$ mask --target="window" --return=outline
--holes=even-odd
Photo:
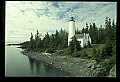
[[[81,41],[79,41],[79,44],[81,44]]]

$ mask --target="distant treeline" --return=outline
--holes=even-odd
[[[53,50],[66,48],[68,47],[67,43],[68,45],[68,32],[67,32],[61,28],[61,30],[59,31],[56,30],[56,33],[51,35],[50,36],[48,32],[46,33],[44,38],[42,39],[41,40],[41,35],[38,31],[38,29],[36,35],[35,33],[35,38],[33,38],[33,34],[31,33],[30,41],[28,41],[21,43],[22,45],[22,47],[26,47],[28,50],[32,50],[34,51],[38,50],[43,51],[49,50],[53,51]],[[115,23],[113,19],[111,23],[111,19],[108,17],[106,17],[105,22],[105,26],[103,27],[102,25],[99,27],[94,23],[91,24],[91,22],[89,26],[87,22],[86,25],[86,29],[84,26],[82,30],[78,30],[78,28],[75,32],[80,34],[81,33],[89,33],[92,41],[91,40],[92,44],[101,44],[108,43],[113,45],[113,46],[117,44],[115,44],[116,42],[116,30],[117,22]]]
[[[21,43],[10,43],[12,44],[8,44],[5,46],[17,45],[21,45]]]
[[[36,50],[43,51],[51,50],[52,51],[56,49],[60,49],[67,48],[68,33],[64,30],[63,31],[62,27],[59,33],[56,29],[56,33],[51,35],[49,35],[48,31],[46,35],[45,33],[45,37],[42,39],[41,40],[41,35],[38,31],[38,29],[36,35],[35,33],[35,38],[33,38],[33,34],[31,32],[31,36],[30,41],[28,41],[21,43],[22,45],[22,47],[27,47],[27,50],[31,50],[36,51]]]

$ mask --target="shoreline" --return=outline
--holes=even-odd
[[[51,65],[52,65],[56,68],[60,69],[65,72],[69,74],[70,74],[70,78],[71,76],[76,77],[95,77],[92,73],[92,71],[94,67],[89,65],[91,65],[91,61],[93,60],[88,59],[84,59],[68,56],[70,55],[66,56],[64,56],[56,55],[55,53],[49,54],[51,53],[42,53],[26,51],[22,51],[23,55],[25,55],[34,59],[39,60],[37,61],[42,61]],[[92,69],[90,68],[93,67]]]

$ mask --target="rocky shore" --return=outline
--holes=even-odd
[[[92,73],[95,67],[96,62],[92,61],[94,60],[84,59],[72,57],[68,55],[64,56],[57,55],[53,53],[54,54],[45,53],[41,53],[33,52],[23,51],[22,53],[27,56],[33,58],[37,60],[43,61],[49,64],[51,64],[57,68],[58,68],[66,72],[70,73],[70,76],[81,77],[94,77],[94,74]]]

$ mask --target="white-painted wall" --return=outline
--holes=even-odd
[[[90,38],[89,33],[85,34],[84,32],[84,41],[83,39],[84,43],[84,46],[86,43],[86,47],[88,45],[88,41],[90,41],[91,44],[91,36]],[[89,35],[89,39],[88,37]]]
[[[81,45],[80,43],[81,47],[84,47],[85,43],[87,47],[88,43],[89,40],[91,45],[91,39],[89,35],[89,34],[84,34],[84,37],[80,39],[76,39],[79,41],[81,41]],[[88,37],[89,36],[89,39]]]
[[[73,39],[69,39],[75,35],[75,22],[73,21],[69,21],[69,29],[68,42],[68,46],[69,44],[69,42]]]
[[[80,43],[81,47],[84,47],[84,45],[83,41],[84,43],[83,38],[79,39],[76,40],[81,41],[81,45]]]

